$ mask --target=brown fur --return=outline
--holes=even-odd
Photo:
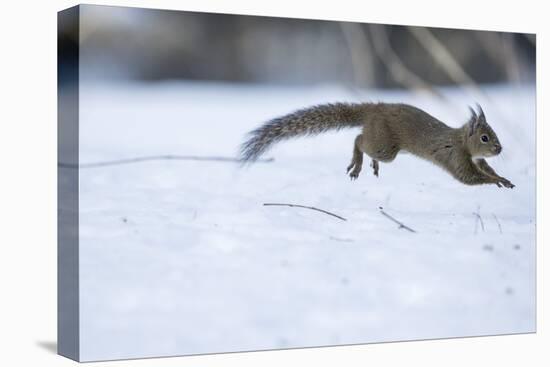
[[[444,169],[461,182],[468,185],[491,184],[513,188],[513,184],[496,173],[483,158],[498,155],[502,149],[497,136],[487,122],[483,111],[479,105],[477,114],[472,108],[470,120],[460,128],[452,128],[420,109],[406,104],[369,103],[357,104],[336,103],[311,107],[272,120],[250,133],[250,138],[242,145],[242,162],[252,162],[269,149],[274,143],[293,137],[318,134],[329,130],[353,127],[362,127],[362,133],[355,138],[351,164],[347,167],[347,171],[352,179],[356,179],[362,169],[363,153],[372,159],[371,166],[375,175],[379,175],[379,162],[392,162],[400,151],[405,151],[432,162]]]

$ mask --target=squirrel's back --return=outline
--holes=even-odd
[[[413,106],[405,104],[378,104],[370,107],[368,113],[364,113],[363,135],[365,139],[378,140],[376,145],[398,146],[399,150],[404,150],[429,159],[434,144],[438,146],[440,141],[447,141],[455,129],[448,126],[423,110]]]

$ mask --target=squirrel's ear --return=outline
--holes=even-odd
[[[479,117],[473,108],[469,106],[470,112],[471,112],[471,116],[468,123],[469,131],[469,136],[472,136],[477,128],[479,124],[480,116]]]
[[[476,119],[477,119],[477,114],[474,109],[470,106],[468,106],[469,109],[471,113],[471,118]]]
[[[476,103],[479,113],[478,118],[480,119],[478,120],[485,122],[486,120],[484,112],[482,109],[482,108],[478,102],[477,105]]]

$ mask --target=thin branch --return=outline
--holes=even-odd
[[[395,81],[412,90],[426,91],[438,98],[444,100],[446,99],[444,95],[438,91],[420,77],[414,73],[405,65],[391,46],[390,40],[385,27],[381,25],[370,25],[369,29],[372,37],[374,51],[389,71]]]
[[[426,27],[415,27],[409,26],[408,28],[410,32],[441,66],[447,74],[455,83],[469,86],[474,91],[477,93],[482,93],[477,87],[476,83],[473,79],[464,69],[443,43],[436,38]]]
[[[517,85],[521,82],[521,72],[520,61],[518,57],[518,53],[516,47],[515,35],[511,33],[503,33],[501,37],[501,43],[504,55],[503,59],[507,61],[504,63],[509,80],[513,82]]]
[[[480,51],[485,53],[489,57],[493,63],[499,67],[505,73],[507,73],[507,61],[504,52],[502,38],[502,34],[495,32],[472,32],[476,38],[481,44],[479,47]],[[509,75],[507,75],[509,80],[510,80]]]
[[[515,42],[515,35],[511,33],[483,32],[474,32],[477,38],[481,43],[480,49],[486,53],[491,59],[493,63],[499,67],[506,76],[508,82],[513,82],[517,85],[520,83],[521,77],[520,63],[517,52]]]
[[[483,220],[480,214],[479,213],[479,207],[478,205],[477,212],[473,212],[473,215],[476,216],[476,220],[475,225],[474,234],[477,234],[478,228],[478,222],[480,223],[482,231],[485,232],[485,228]]]
[[[314,207],[295,204],[281,203],[265,203],[262,205],[267,206],[282,206],[295,207],[308,209],[321,212],[339,219],[343,221],[347,221],[347,219],[335,214],[322,209],[316,208]]]
[[[373,66],[374,65],[370,42],[363,30],[361,24],[349,22],[340,22],[340,27],[348,48],[352,70],[354,75],[355,83],[361,87],[372,87],[374,83],[375,73]]]
[[[398,226],[399,229],[404,229],[410,232],[415,233],[417,232],[404,224],[385,212],[382,208],[383,207],[379,207],[380,213],[395,223],[398,224],[399,228]]]
[[[501,234],[503,233],[502,228],[500,222],[495,214],[493,213],[492,215],[495,220],[497,223],[499,230]]]
[[[59,162],[57,166],[65,168],[92,168],[135,163],[158,160],[181,160],[204,161],[231,162],[240,163],[240,159],[232,157],[212,156],[192,156],[170,155],[160,155],[156,156],[147,156],[107,161],[103,161],[88,163],[79,163],[81,164]],[[256,161],[265,163],[272,162],[274,158],[269,158],[267,159],[260,159]]]

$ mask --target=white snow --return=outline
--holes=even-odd
[[[373,176],[367,160],[359,179],[353,183],[345,174],[357,129],[280,143],[265,156],[276,160],[244,168],[228,162],[155,161],[80,170],[80,335],[82,360],[97,360],[452,337],[535,332],[535,86],[497,86],[484,89],[488,100],[479,101],[504,147],[502,155],[488,162],[517,186],[513,190],[489,186],[468,187],[457,182],[438,167],[409,155],[400,155],[392,164],[381,164],[379,179]],[[161,154],[235,156],[246,133],[269,119],[314,104],[339,101],[400,101],[420,107],[452,126],[460,126],[468,117],[467,105],[477,102],[460,90],[443,89],[447,102],[427,96],[397,91],[355,91],[328,86],[310,88],[183,83],[96,85],[82,82],[80,96],[80,161],[84,163]],[[316,206],[347,218],[345,222],[319,212],[298,208],[262,206],[268,201]],[[380,214],[379,207],[418,232],[411,234]],[[473,213],[478,211],[483,221],[484,232]]]

